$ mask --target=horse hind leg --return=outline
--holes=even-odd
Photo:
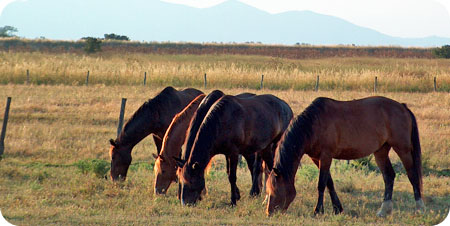
[[[254,197],[259,195],[261,191],[262,184],[261,177],[261,162],[262,164],[261,156],[255,153],[248,155],[243,155],[246,160],[249,171],[250,169],[252,180],[252,186],[250,192],[250,196]]]
[[[421,176],[418,172],[417,166],[415,166],[412,154],[412,148],[398,148],[394,147],[394,149],[398,155],[403,164],[408,176],[408,178],[413,188],[414,196],[416,203],[416,210],[423,212],[425,211],[425,207],[424,203],[422,199],[422,192],[420,182],[420,176]]]
[[[382,173],[385,186],[384,199],[382,204],[376,215],[379,217],[385,217],[391,213],[393,209],[392,197],[394,181],[395,177],[395,172],[390,161],[388,154],[391,147],[386,142],[381,148],[374,153],[376,163]]]

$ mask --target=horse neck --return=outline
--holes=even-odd
[[[185,142],[186,136],[186,132],[190,124],[192,118],[199,105],[201,100],[202,100],[204,96],[203,94],[195,98],[192,102],[173,118],[173,119],[167,130],[163,140],[161,155],[167,158],[172,158],[173,155],[178,157],[181,151],[181,147]]]
[[[125,125],[119,135],[117,139],[117,143],[123,146],[127,146],[132,148],[138,143],[150,134],[159,132],[155,125],[159,124],[158,119],[151,117],[159,114],[155,114],[157,108],[151,107],[151,108],[141,112],[136,112]]]

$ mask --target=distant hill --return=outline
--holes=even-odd
[[[86,36],[103,37],[107,32],[129,36],[132,40],[147,41],[221,42],[229,43],[260,42],[270,44],[283,44],[292,45],[296,43],[305,43],[319,45],[353,44],[357,45],[388,46],[392,45],[405,46],[439,46],[450,43],[450,38],[431,37],[423,38],[401,38],[385,35],[374,30],[358,26],[336,17],[319,14],[308,11],[294,11],[277,14],[270,14],[235,0],[231,0],[209,8],[201,9],[153,0],[44,0],[15,1],[6,7],[0,17],[0,26],[9,25],[17,27],[19,31],[18,35],[28,38],[35,38],[43,36],[51,39],[76,40]]]

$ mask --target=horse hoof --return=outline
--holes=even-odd
[[[335,215],[337,215],[343,212],[343,208],[340,206],[333,206],[334,211]]]
[[[420,213],[424,213],[426,210],[426,208],[422,199],[420,199],[416,201],[416,211]]]
[[[379,210],[376,215],[378,216],[376,217],[385,217],[390,214],[391,214],[393,208],[393,204],[391,200],[387,200],[389,201],[384,201],[381,206]]]
[[[260,192],[258,191],[252,191],[254,190],[250,191],[250,195],[251,197],[255,197],[259,196]]]
[[[321,208],[316,208],[314,212],[314,216],[319,215],[317,214],[321,215],[324,214],[324,210],[323,207]]]

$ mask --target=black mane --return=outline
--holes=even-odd
[[[181,159],[186,160],[189,158],[190,152],[201,124],[203,121],[210,108],[217,100],[221,98],[225,94],[221,91],[219,90],[215,90],[209,94],[203,99],[196,112],[194,115],[189,127],[189,133],[186,138],[187,139],[185,148],[182,152]]]
[[[233,112],[239,109],[234,100],[233,101],[233,96],[226,95],[216,102],[211,108],[208,112],[203,121],[200,127],[195,140],[195,146],[192,147],[191,153],[188,159],[189,162],[196,161],[202,164],[207,164],[209,161],[211,153],[206,153],[192,152],[192,151],[196,150],[209,151],[212,147],[217,139],[217,137],[222,129],[223,121],[224,117],[227,113],[231,111]],[[201,167],[207,167],[205,165]]]
[[[131,117],[126,123],[123,128],[116,140],[116,144],[119,146],[125,146],[129,145],[133,146],[143,139],[150,133],[149,130],[152,127],[159,126],[154,123],[154,117],[160,115],[160,110],[164,109],[174,101],[179,102],[178,98],[173,97],[177,95],[176,92],[177,92],[174,88],[169,86],[162,90],[158,95],[151,99],[145,102]]]
[[[320,115],[325,111],[325,102],[331,99],[321,97],[315,99],[306,109],[291,122],[284,135],[275,154],[274,164],[274,168],[276,168],[280,171],[284,178],[291,178],[295,175],[292,175],[295,161],[300,161],[300,158],[304,154],[305,150],[304,146],[312,137],[313,133],[312,126],[320,119]]]

